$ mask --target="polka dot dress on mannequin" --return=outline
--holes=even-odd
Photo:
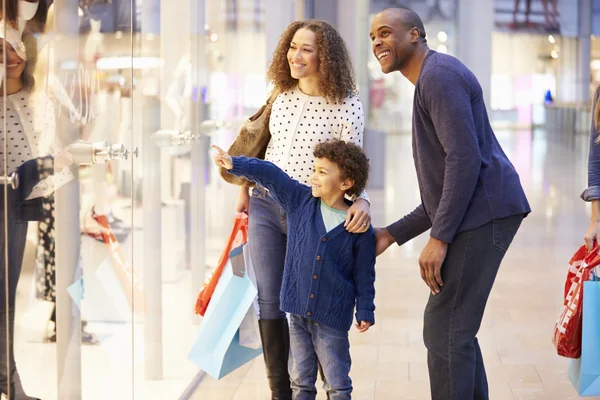
[[[273,104],[270,120],[270,130],[272,137],[267,149],[265,159],[272,162],[282,169],[291,177],[309,186],[314,162],[313,147],[318,143],[334,139],[338,139],[354,143],[362,147],[364,124],[364,116],[361,101],[357,96],[350,96],[339,103],[332,102],[322,97],[310,96],[302,93],[297,87],[290,91],[281,93]]]

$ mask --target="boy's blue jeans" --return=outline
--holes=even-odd
[[[351,399],[352,382],[349,376],[351,362],[348,332],[337,330],[295,314],[290,314],[290,347],[289,370],[294,400],[314,400],[317,394],[316,383],[319,361],[321,365],[324,377],[324,388],[327,392],[329,400],[342,400]]]

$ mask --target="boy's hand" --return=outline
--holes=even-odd
[[[367,331],[370,327],[372,325],[371,322],[365,321],[361,321],[360,324],[355,324],[356,328],[358,329],[360,333],[363,333]]]
[[[231,156],[226,152],[219,147],[215,145],[210,146],[217,151],[217,155],[216,153],[213,158],[216,166],[224,168],[228,170],[230,170],[233,168],[233,164]]]

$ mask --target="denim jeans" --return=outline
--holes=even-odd
[[[287,218],[284,211],[272,198],[265,189],[258,186],[253,189],[249,207],[249,221],[248,244],[257,282],[259,313],[259,319],[269,320],[286,318],[285,313],[280,310],[280,294],[282,283],[287,243]]]
[[[432,400],[489,400],[487,379],[482,354],[476,337],[482,320],[486,304],[501,262],[523,220],[524,215],[516,215],[504,219],[496,220],[476,229],[458,234],[450,245],[441,272],[444,285],[436,296],[430,295],[424,317],[424,343],[428,350],[428,363]]]
[[[348,332],[337,330],[295,314],[290,314],[290,349],[289,370],[294,400],[315,400],[317,392],[315,384],[317,378],[318,366],[319,362],[322,368],[324,385],[329,400],[342,400],[351,399],[352,383],[349,373],[351,368],[351,359]]]
[[[6,260],[5,255],[5,230],[4,202],[0,200],[0,309],[0,393],[8,393],[8,385],[11,384],[11,400],[15,395],[15,377],[17,370],[14,355],[14,331],[15,313],[16,293],[22,265],[26,241],[27,227],[27,222],[21,221],[16,218],[17,212],[15,196],[15,192],[9,190],[8,213],[8,282],[6,282],[5,275]],[[7,343],[9,348],[9,361],[7,365],[6,351]],[[6,302],[6,292],[8,288],[8,306]],[[6,323],[7,312],[9,321],[8,327]],[[10,372],[10,383],[8,378]],[[0,185],[0,190],[4,189]]]

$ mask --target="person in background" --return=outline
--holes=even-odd
[[[582,200],[591,203],[591,217],[590,224],[584,238],[588,250],[591,250],[600,237],[600,145],[600,106],[599,102],[600,94],[600,85],[595,91],[592,110],[592,120],[590,132],[590,146],[588,160],[588,186],[581,195]]]

